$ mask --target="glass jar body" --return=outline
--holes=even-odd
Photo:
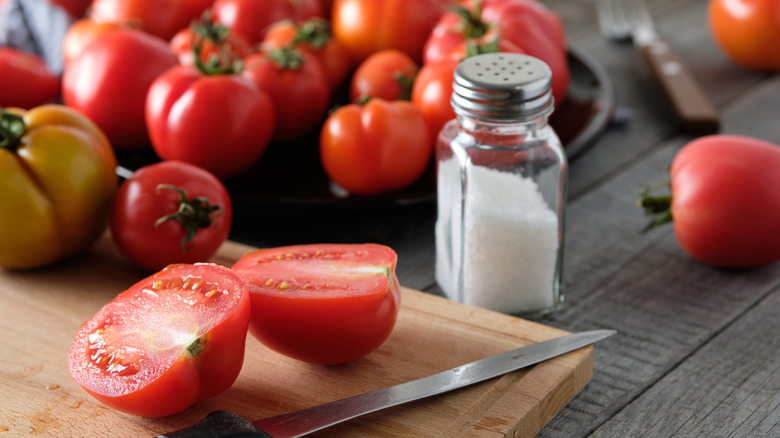
[[[471,305],[529,318],[536,318],[556,311],[562,303],[564,224],[568,171],[565,153],[556,134],[548,123],[546,114],[523,121],[501,122],[487,121],[461,115],[443,128],[437,141],[437,165],[438,213],[436,227],[436,280],[448,298]]]

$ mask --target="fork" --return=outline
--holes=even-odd
[[[708,134],[718,132],[720,125],[719,114],[681,59],[656,31],[652,18],[643,0],[597,0],[598,16],[601,31],[608,39],[618,42],[633,41],[651,70],[662,86],[686,132],[697,134]]]

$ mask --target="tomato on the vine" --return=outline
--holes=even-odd
[[[431,159],[433,151],[433,143],[421,111],[409,101],[387,101],[375,98],[362,105],[352,104],[340,107],[327,118],[322,129],[320,139],[320,154],[323,166],[328,176],[338,185],[349,192],[359,195],[372,195],[400,190],[412,184],[423,174]]]
[[[144,117],[146,95],[153,81],[166,70],[178,64],[178,60],[166,41],[136,29],[117,29],[98,38],[66,66],[63,76],[63,99],[66,105],[80,111],[100,126],[115,148],[124,149],[149,147],[149,138]]]
[[[175,414],[199,401],[218,395],[230,387],[238,376],[243,365],[250,310],[250,304],[246,283],[228,268],[211,264],[181,265],[171,266],[135,284],[112,300],[81,326],[70,348],[69,367],[71,376],[91,395],[112,408],[135,415],[157,417]]]
[[[411,100],[412,87],[418,70],[417,64],[406,53],[392,49],[387,49],[375,53],[370,56],[357,68],[352,77],[349,90],[350,100],[354,102],[361,98],[368,97],[375,97],[387,100]]]
[[[134,172],[131,177],[120,185],[111,208],[110,223],[113,239],[120,251],[133,263],[153,271],[174,263],[207,262],[228,237],[232,222],[232,203],[229,193],[219,179],[204,169],[180,161],[164,161],[142,167]]]
[[[710,0],[708,8],[708,21],[711,32],[716,42],[729,58],[738,64],[748,68],[773,71],[780,70],[780,6],[780,2],[773,0]]]
[[[677,240],[683,250],[696,260],[718,267],[735,268],[753,267],[780,260],[780,166],[780,146],[751,137],[732,135],[711,135],[694,140],[681,149],[673,159],[670,171],[671,196],[651,197],[647,192],[641,201],[647,212],[657,217],[650,227],[672,220]]]
[[[288,20],[295,22],[302,22],[314,17],[324,17],[325,14],[320,0],[267,0],[263,1],[251,0],[216,0],[212,8],[216,21],[230,28],[232,32],[246,38],[252,45],[261,42],[269,26],[279,21]]]
[[[376,244],[313,244],[263,249],[246,254],[231,268],[248,283],[251,307],[250,333],[271,349],[299,360],[320,364],[336,364],[349,362],[365,356],[380,346],[393,331],[400,305],[401,291],[395,272],[397,256],[391,248]]]
[[[0,47],[0,77],[4,83],[0,88],[0,107],[18,107],[28,109],[54,101],[60,93],[60,77],[50,71],[44,61],[40,56],[8,47]]]

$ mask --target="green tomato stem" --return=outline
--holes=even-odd
[[[216,226],[214,219],[222,214],[222,207],[217,205],[211,205],[210,201],[204,197],[197,197],[192,199],[188,199],[185,191],[181,188],[166,184],[159,184],[156,189],[158,193],[164,189],[176,191],[179,195],[180,199],[180,203],[176,212],[160,218],[155,223],[155,227],[167,221],[179,221],[186,232],[180,244],[180,249],[184,252],[190,251],[189,244],[196,235],[199,229],[212,227],[212,225]]]
[[[670,181],[664,181],[652,185],[646,186],[641,189],[638,204],[644,211],[646,216],[652,219],[641,231],[646,232],[659,226],[669,223],[673,221],[671,206],[673,198],[671,194],[659,196],[651,196],[650,192],[656,188],[662,186],[670,187]]]
[[[16,150],[20,143],[22,137],[26,130],[26,125],[23,118],[19,115],[7,112],[0,108],[0,148],[11,150]]]

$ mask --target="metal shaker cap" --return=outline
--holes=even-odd
[[[553,100],[551,91],[552,75],[550,68],[543,61],[527,55],[512,53],[488,53],[469,57],[462,61],[455,70],[451,103],[456,114],[497,121],[506,121],[522,119],[551,112],[553,108]]]

